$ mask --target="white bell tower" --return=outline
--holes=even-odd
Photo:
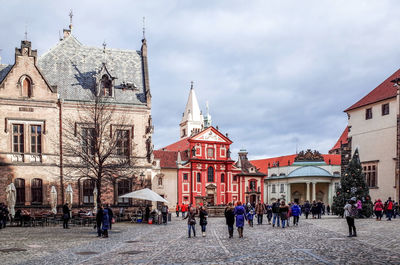
[[[202,114],[200,110],[196,95],[193,86],[193,82],[192,80],[189,96],[183,116],[180,125],[180,139],[185,138],[191,136],[191,135],[199,132],[204,129],[204,119]]]

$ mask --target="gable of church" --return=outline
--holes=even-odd
[[[195,142],[197,141],[212,142],[216,142],[228,144],[228,145],[232,143],[228,138],[223,135],[213,127],[209,127],[209,128],[190,138],[190,140]]]

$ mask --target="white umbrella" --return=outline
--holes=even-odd
[[[140,190],[139,190],[125,194],[121,196],[118,197],[121,198],[130,198],[146,200],[151,201],[155,201],[167,203],[169,202],[163,198],[155,192],[147,188],[144,189]]]
[[[94,213],[98,212],[97,211],[97,199],[98,191],[96,186],[93,191],[94,203]]]
[[[6,189],[7,199],[9,213],[10,213],[13,218],[15,214],[16,192],[16,189],[13,183],[12,183],[8,185]]]
[[[72,208],[73,198],[73,192],[71,184],[68,184],[66,191],[66,201],[69,205],[70,209]]]
[[[57,214],[57,192],[55,186],[52,186],[51,188],[50,195],[50,199],[51,211],[55,214]]]

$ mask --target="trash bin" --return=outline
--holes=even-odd
[[[148,224],[153,224],[153,220],[154,219],[150,218],[149,217]]]
[[[168,213],[168,222],[171,222],[171,215],[172,217],[171,213]]]

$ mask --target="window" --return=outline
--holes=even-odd
[[[130,192],[130,181],[127,179],[121,179],[123,180],[119,180],[117,184],[118,186],[118,196],[121,196]],[[129,198],[118,198],[118,203],[121,204],[129,204]]]
[[[160,175],[160,177],[158,177],[158,186],[163,186],[163,179]]]
[[[124,156],[128,157],[130,152],[129,151],[129,130],[118,130],[116,131],[117,135],[116,150],[118,156]]]
[[[197,173],[197,182],[201,182],[201,173]]]
[[[335,190],[335,192],[337,192],[339,188],[340,184],[340,182],[339,184],[338,182],[334,184]]]
[[[23,77],[22,84],[22,96],[25,97],[30,97],[28,98],[32,97],[32,89],[31,82],[29,78],[25,77],[24,79]]]
[[[284,184],[280,184],[280,193],[283,193],[284,191]]]
[[[366,109],[365,117],[367,119],[365,120],[372,119],[372,108],[370,108]]]
[[[84,153],[88,155],[94,155],[95,153],[95,129],[93,128],[82,128],[82,148]]]
[[[43,200],[42,187],[42,179],[36,178],[32,180],[31,190],[32,198],[32,204],[42,204]]]
[[[389,103],[385,103],[387,104],[383,104],[382,107],[382,117],[384,115],[388,115],[389,113]]]
[[[214,168],[210,166],[208,169],[208,182],[214,182]]]
[[[102,89],[103,96],[110,97],[112,96],[112,83],[110,79],[107,75],[103,75],[101,81],[101,91]]]
[[[221,148],[220,151],[220,155],[221,157],[225,157],[226,155],[226,149],[225,148]]]
[[[235,174],[233,177],[233,181],[237,181],[237,176]]]
[[[377,187],[377,164],[375,163],[365,163],[367,164],[363,164],[363,169],[365,176],[366,182],[369,187]]]
[[[274,184],[272,184],[272,191],[270,192],[275,193],[276,193],[276,185]]]
[[[182,131],[182,137],[186,136],[186,130],[184,128]]]
[[[85,204],[89,204],[94,203],[94,197],[93,193],[95,185],[95,181],[91,179],[87,179],[83,181],[83,203]]]
[[[249,185],[250,191],[255,191],[256,189],[256,182],[257,181],[253,180],[249,182]]]
[[[183,180],[188,180],[188,175],[189,174],[185,173],[183,175]]]
[[[184,196],[184,201],[188,201],[188,196]]]
[[[23,153],[24,151],[24,126],[21,124],[13,124],[13,152],[18,153]]]
[[[225,183],[225,176],[223,172],[221,175],[221,183]]]
[[[285,173],[280,173],[279,176],[285,176]]]
[[[16,178],[18,179],[15,179],[16,197],[16,204],[22,205],[25,204],[25,180],[20,178]]]
[[[40,125],[32,125],[31,128],[31,153],[35,153],[39,154],[42,152],[41,145],[42,130]]]
[[[207,151],[207,156],[210,157],[214,157],[214,149],[212,148],[208,148]]]

